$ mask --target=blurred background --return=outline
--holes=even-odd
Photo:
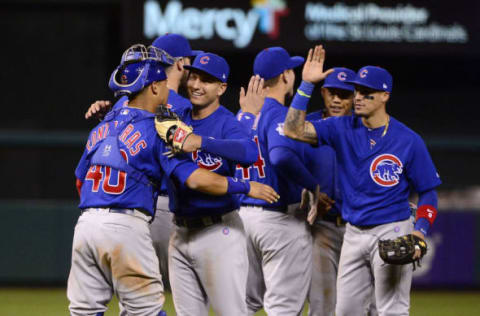
[[[0,169],[4,180],[0,182],[0,287],[0,315],[18,315],[5,311],[7,294],[18,288],[59,287],[62,294],[68,276],[73,228],[79,215],[73,172],[80,157],[89,131],[98,122],[84,119],[85,112],[94,100],[114,100],[107,86],[109,76],[127,47],[136,43],[150,44],[154,38],[168,32],[184,34],[190,40],[192,48],[215,52],[225,57],[231,68],[228,89],[221,102],[235,113],[238,109],[238,92],[251,76],[254,57],[261,49],[272,46],[284,46],[291,54],[306,56],[308,49],[316,44],[323,44],[327,52],[326,67],[343,66],[356,70],[365,65],[376,65],[388,69],[395,79],[388,112],[421,135],[425,141],[443,181],[439,189],[439,215],[428,239],[430,248],[421,268],[415,272],[413,289],[420,291],[478,291],[480,286],[480,132],[478,95],[480,87],[480,2],[463,0],[451,1],[400,0],[392,1],[328,1],[246,0],[240,1],[142,0],[4,0],[0,2],[1,66],[0,85],[5,87],[0,96],[2,111],[0,118]],[[323,108],[318,88],[311,101],[310,111]],[[473,315],[459,312],[448,315]],[[296,79],[300,83],[300,68]],[[66,303],[61,306],[66,313]]]

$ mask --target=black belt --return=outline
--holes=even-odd
[[[322,219],[325,221],[331,222],[335,224],[338,227],[344,226],[346,225],[346,221],[340,216],[342,215],[333,215],[327,214],[322,217]]]
[[[256,207],[261,208],[268,211],[274,211],[283,213],[287,213],[288,212],[288,208],[286,206],[272,207],[265,206],[261,205],[249,204],[242,204],[242,206],[249,207]]]
[[[380,225],[382,225],[382,224],[366,225],[353,225],[353,224],[351,225],[357,228],[362,230],[366,230],[374,228]]]
[[[218,215],[210,215],[198,217],[188,217],[174,216],[173,221],[176,225],[181,227],[185,227],[189,229],[198,229],[207,227],[223,221],[223,216],[231,212],[232,211]]]

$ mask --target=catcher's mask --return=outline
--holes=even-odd
[[[137,44],[132,46],[123,53],[120,65],[112,72],[109,82],[109,87],[114,93],[115,97],[133,94],[140,92],[145,87],[156,81],[162,81],[167,78],[163,67],[172,65],[176,60],[163,50],[150,46],[148,48],[141,44]]]

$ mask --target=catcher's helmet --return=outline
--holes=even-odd
[[[109,83],[109,87],[114,93],[115,97],[126,95],[134,94],[141,91],[145,87],[156,81],[164,81],[166,77],[164,66],[172,65],[176,60],[165,52],[155,47],[151,46],[147,48],[143,45],[137,44],[132,46],[123,53],[121,63],[113,72],[110,77]]]

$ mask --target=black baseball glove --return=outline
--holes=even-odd
[[[385,262],[389,264],[402,265],[406,264],[413,263],[417,262],[420,267],[419,261],[427,252],[427,246],[426,242],[417,236],[412,234],[408,234],[397,238],[392,240],[379,240],[378,245],[379,252],[380,256]],[[420,258],[413,259],[414,254],[417,249],[421,250],[421,254]]]

